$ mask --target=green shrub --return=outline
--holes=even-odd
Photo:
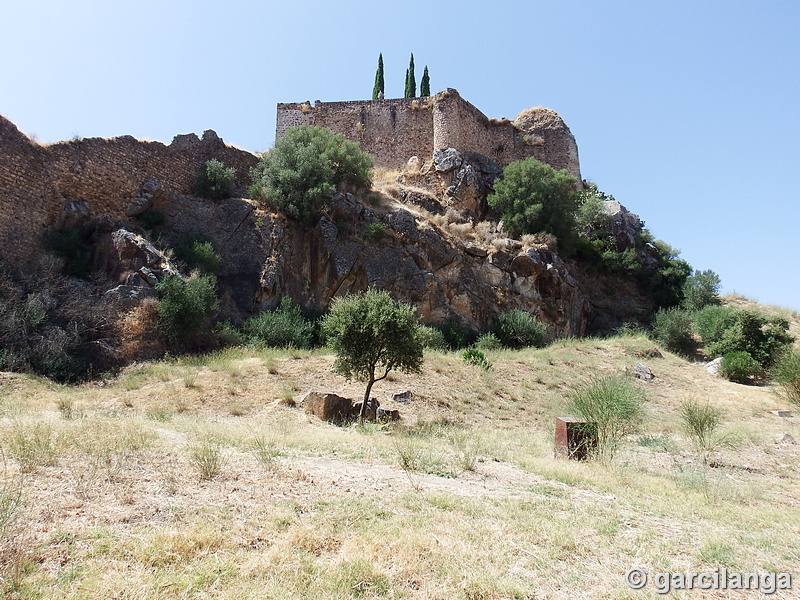
[[[314,324],[305,318],[299,306],[293,304],[291,298],[285,296],[274,311],[265,311],[256,316],[249,319],[242,325],[242,332],[249,343],[262,346],[285,348],[289,347],[300,348],[309,348],[313,346]]]
[[[644,391],[628,379],[614,376],[595,380],[577,390],[571,400],[570,406],[574,413],[587,421],[587,426],[596,435],[597,443],[596,451],[599,457],[608,459],[612,458],[624,436],[636,430],[642,416],[645,397]]]
[[[151,232],[155,231],[165,223],[165,215],[159,211],[151,209],[147,209],[136,217],[142,227]]]
[[[774,366],[770,373],[775,382],[781,387],[789,400],[796,404],[800,404],[800,354],[796,352],[788,352],[783,354]]]
[[[169,342],[181,344],[196,344],[199,340],[199,336],[218,308],[219,304],[216,294],[216,278],[212,275],[193,275],[185,279],[179,275],[168,276],[158,283],[156,288],[160,295],[158,310],[158,328]]]
[[[377,242],[381,240],[385,237],[386,233],[385,226],[382,224],[384,223],[376,222],[365,224],[364,231],[364,237],[368,240],[373,242]]]
[[[761,367],[769,369],[777,358],[794,341],[794,337],[788,333],[789,321],[779,317],[768,317],[748,310],[737,310],[732,320],[724,329],[717,339],[706,344],[706,351],[710,354],[716,356],[723,356],[732,352],[745,352],[758,362]]]
[[[696,312],[693,316],[694,328],[706,346],[718,342],[723,336],[725,330],[733,325],[737,319],[737,310],[730,307],[711,305],[707,305]]]
[[[719,304],[720,300],[718,296],[721,282],[719,276],[714,272],[710,270],[704,271],[695,271],[693,275],[689,276],[686,280],[683,287],[683,299],[681,303],[682,307],[688,310],[699,310],[709,305]]]
[[[752,383],[755,378],[762,374],[762,370],[760,365],[750,354],[745,351],[735,351],[724,354],[720,372],[724,377],[733,382],[744,384]]]
[[[90,270],[92,258],[92,247],[84,238],[78,229],[72,228],[54,229],[46,230],[44,234],[44,244],[47,250],[64,261],[63,270],[65,274],[80,277],[86,277]]]
[[[502,344],[497,336],[491,332],[480,335],[475,343],[475,348],[482,350],[497,350],[501,348]]]
[[[212,159],[205,162],[196,180],[195,189],[196,195],[205,198],[213,200],[219,200],[230,198],[233,194],[235,186],[236,170],[232,167],[228,167],[220,161],[216,159]]]
[[[523,310],[516,309],[499,314],[495,334],[503,345],[510,348],[540,347],[544,345],[546,330],[545,326],[529,313]]]
[[[431,326],[421,325],[419,329],[419,336],[423,347],[438,350],[445,350],[449,348],[443,332],[439,329]]]
[[[474,332],[471,331],[456,319],[450,319],[443,325],[441,330],[447,346],[450,350],[459,350],[468,347],[474,338]]]
[[[470,365],[479,367],[485,370],[489,370],[492,366],[492,364],[486,357],[482,351],[473,348],[465,351],[462,355],[464,362]]]
[[[184,261],[190,270],[199,270],[204,273],[214,274],[218,270],[222,259],[219,253],[217,253],[212,242],[195,237],[190,237],[175,247],[175,256]]]
[[[342,186],[369,187],[372,169],[372,157],[359,149],[359,145],[326,128],[302,126],[287,129],[283,136],[276,141],[274,148],[263,156],[251,173],[255,184],[260,185],[269,200],[286,213],[287,217],[312,225],[319,217],[323,208],[327,206],[334,192]]]
[[[580,202],[576,187],[576,180],[565,170],[557,171],[547,164],[542,163],[531,157],[525,160],[512,162],[504,168],[502,178],[494,182],[494,192],[487,197],[487,203],[500,218],[509,234],[518,238],[523,234],[544,231],[554,234],[563,248],[569,244],[575,236],[575,212]]]
[[[698,345],[693,335],[691,314],[681,309],[674,308],[661,309],[655,314],[652,325],[652,336],[669,351],[685,356],[691,356],[696,352]]]
[[[708,455],[713,449],[715,445],[714,433],[722,420],[722,411],[707,404],[702,404],[696,401],[689,401],[683,405],[681,414],[685,431],[690,437],[697,451],[702,455],[704,464],[708,462]]]

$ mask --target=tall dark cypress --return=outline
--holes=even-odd
[[[380,98],[384,92],[384,66],[383,62],[382,53],[380,53],[379,56],[378,65],[375,77],[375,81],[373,90],[372,99],[376,100]]]
[[[414,58],[412,52],[409,67],[407,71],[405,94],[405,98],[411,98],[416,97],[416,83],[414,71]]]
[[[431,95],[430,85],[430,81],[427,64],[424,69],[424,71],[422,79],[420,85],[420,96],[426,97]]]

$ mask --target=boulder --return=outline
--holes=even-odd
[[[722,367],[723,359],[722,357],[718,357],[706,364],[705,368],[710,374],[714,375],[718,375]]]
[[[339,396],[335,394],[310,391],[303,395],[299,400],[307,414],[311,414],[324,421],[333,422],[342,422],[348,420],[351,416],[353,407],[350,399]]]
[[[370,398],[367,402],[364,414],[364,419],[370,421],[375,421],[377,417],[377,412],[379,409],[380,404],[378,400],[374,398]],[[351,416],[353,419],[357,419],[361,417],[362,402],[358,402],[353,405],[351,411]]]
[[[635,247],[637,237],[642,231],[643,224],[640,218],[636,215],[630,212],[616,200],[607,200],[602,203],[604,212],[609,218],[609,231],[615,239],[617,250],[620,251]]]
[[[647,381],[652,381],[655,377],[655,376],[650,368],[639,362],[636,362],[632,369],[633,375],[638,378]]]
[[[775,444],[780,445],[795,445],[796,441],[792,435],[788,433],[778,435],[775,439]]]
[[[398,391],[386,391],[382,392],[392,401],[402,403],[407,403],[413,398],[413,393],[409,390],[402,390]]]

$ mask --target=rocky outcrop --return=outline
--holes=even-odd
[[[559,256],[543,250],[523,249],[520,243],[508,240],[503,250],[484,248],[447,236],[442,230],[402,207],[380,213],[363,205],[351,195],[337,195],[329,213],[312,228],[302,227],[277,214],[256,214],[254,203],[239,199],[214,203],[174,194],[158,206],[167,218],[167,226],[187,232],[201,232],[210,237],[224,258],[219,273],[220,287],[228,290],[242,318],[257,310],[274,308],[284,295],[312,310],[326,310],[334,297],[375,287],[389,290],[393,296],[416,306],[423,322],[441,325],[453,319],[474,330],[483,331],[491,326],[499,312],[519,308],[533,313],[549,326],[552,336],[584,334],[590,306]],[[385,234],[378,242],[365,239],[366,226],[382,228]]]
[[[580,184],[581,178],[577,144],[574,137],[563,119],[553,110],[541,107],[537,107],[526,110],[519,114],[513,122],[514,126],[523,132],[525,141],[528,145],[533,146],[533,154],[536,159],[552,166],[557,170],[566,169]]]
[[[608,225],[609,233],[615,238],[617,251],[623,251],[636,246],[636,242],[637,236],[641,233],[643,226],[641,219],[636,215],[630,212],[616,200],[605,200],[602,204],[603,211],[608,217]]]

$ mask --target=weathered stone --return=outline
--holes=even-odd
[[[461,166],[463,162],[463,155],[456,148],[448,148],[441,150],[436,150],[433,154],[433,166],[435,170],[441,173],[447,173]]]
[[[791,411],[778,409],[779,410],[775,410],[769,411],[776,416],[783,418],[791,418],[793,415]]]
[[[158,294],[153,287],[137,285],[120,285],[105,292],[105,296],[110,298],[127,307],[133,306],[148,298],[157,298]]]
[[[376,412],[376,419],[380,422],[391,422],[398,421],[401,419],[399,410],[390,410],[378,408]]]
[[[779,435],[775,438],[775,444],[782,445],[796,445],[796,442],[793,436],[788,433],[783,434]]]
[[[408,174],[416,174],[420,172],[422,166],[422,162],[418,156],[413,156],[409,158],[409,160],[404,168],[404,172]]]
[[[413,393],[409,390],[401,390],[397,391],[384,391],[384,396],[385,394],[392,402],[407,403],[413,398]]]
[[[335,394],[312,391],[304,394],[299,400],[307,414],[311,414],[322,420],[332,422],[340,422],[345,421],[351,416],[352,410],[352,402],[350,399],[341,397]]]
[[[604,212],[609,218],[609,231],[616,241],[616,247],[618,251],[623,251],[635,247],[637,237],[642,231],[643,224],[640,218],[636,215],[630,212],[616,200],[605,200],[602,207]]]
[[[131,200],[125,210],[126,216],[133,217],[140,215],[152,206],[152,198],[141,196]]]
[[[85,226],[89,221],[91,217],[91,210],[87,201],[79,199],[65,201],[63,209],[61,226],[64,228],[79,228]]]
[[[636,362],[632,369],[633,375],[638,378],[647,381],[654,380],[655,376],[650,368],[639,362]]]
[[[723,359],[722,357],[718,357],[706,364],[705,368],[710,374],[715,375],[719,375],[720,371],[722,367]]]
[[[370,398],[366,403],[363,418],[368,421],[375,421],[376,419],[380,404],[376,398]],[[361,413],[363,402],[357,402],[352,406],[351,413],[351,418],[356,419],[361,417]]]
[[[155,285],[163,275],[175,274],[179,272],[166,256],[142,236],[124,229],[118,229],[108,234],[102,234],[95,246],[95,268],[103,270],[118,281],[130,283],[129,278],[132,273],[137,273],[148,285]]]
[[[472,256],[483,258],[487,257],[488,253],[485,249],[475,245],[468,244],[464,246],[464,252]]]

